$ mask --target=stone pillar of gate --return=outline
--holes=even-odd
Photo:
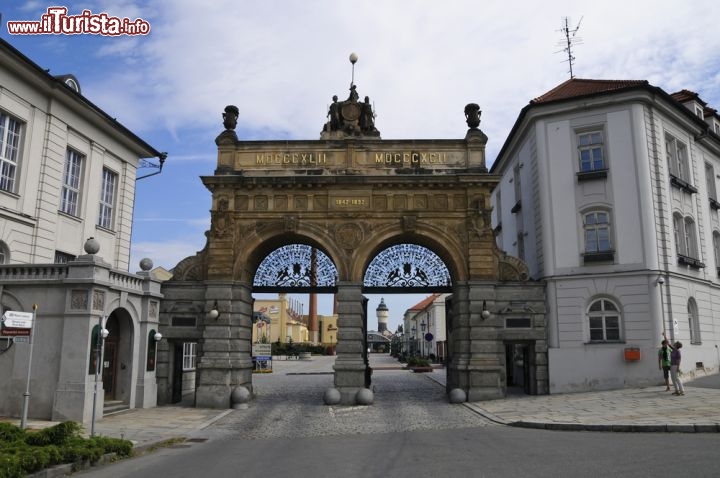
[[[451,333],[452,347],[447,379],[447,390],[460,389],[464,391],[468,401],[475,401],[500,398],[505,396],[505,351],[502,338],[498,330],[486,319],[482,317],[483,305],[484,301],[489,310],[493,309],[495,301],[495,291],[494,284],[479,282],[469,282],[455,285],[453,292],[453,314],[451,320]]]
[[[358,391],[365,388],[365,380],[368,369],[363,357],[363,297],[360,284],[344,282],[338,284],[336,298],[338,317],[338,324],[334,381],[335,388],[340,391],[340,403],[344,405],[353,405],[357,403],[356,398]]]
[[[213,283],[208,285],[206,292],[206,311],[211,311],[217,302],[218,317],[214,319],[206,315],[203,319],[203,339],[197,365],[196,407],[222,409],[236,407],[249,401],[252,397],[252,361],[251,357],[252,305],[251,289],[247,284],[229,283]]]

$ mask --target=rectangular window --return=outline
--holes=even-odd
[[[521,194],[522,190],[520,169],[521,167],[518,163],[514,168],[513,176],[514,182],[515,202],[517,203],[521,201]]]
[[[585,231],[585,253],[607,252],[611,251],[610,234],[610,226],[607,212],[593,212],[585,215],[584,227]]]
[[[79,216],[79,211],[78,206],[79,202],[82,166],[84,156],[72,149],[68,149],[65,164],[61,197],[60,211],[73,216]]]
[[[708,163],[705,163],[705,170],[708,195],[709,198],[717,200],[717,195],[716,190],[714,169],[712,165]]]
[[[588,172],[602,170],[606,169],[603,152],[603,133],[598,131],[584,133],[578,134],[579,172]]]
[[[117,183],[117,174],[105,168],[103,169],[102,184],[98,223],[99,226],[107,229],[112,229],[113,221],[113,214]]]
[[[0,113],[0,190],[11,192],[15,192],[15,182],[19,156],[19,148],[22,122],[4,113]]]
[[[524,234],[522,231],[519,231],[517,237],[517,250],[518,258],[522,260],[525,260]]]
[[[501,193],[499,189],[498,190],[495,196],[495,200],[496,220],[496,224],[498,225],[502,224],[502,208]]]
[[[190,371],[195,370],[196,366],[196,349],[197,343],[191,342],[184,342],[183,345],[183,371]]]
[[[687,151],[686,145],[672,136],[666,133],[665,138],[666,155],[670,170],[673,175],[689,183],[689,177],[690,179]]]

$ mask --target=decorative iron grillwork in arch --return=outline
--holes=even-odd
[[[404,243],[392,246],[383,250],[372,260],[365,273],[363,285],[366,292],[385,290],[389,288],[398,288],[431,291],[451,291],[451,277],[447,267],[440,257],[428,248],[415,244]]]
[[[338,276],[336,267],[330,258],[319,249],[303,244],[291,244],[276,249],[265,257],[256,271],[253,282],[253,289],[258,292],[278,292],[288,288],[296,289],[297,291],[334,292]]]

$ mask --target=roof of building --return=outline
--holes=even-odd
[[[89,100],[78,91],[67,83],[68,79],[78,80],[73,76],[69,74],[54,76],[26,56],[5,40],[0,38],[0,51],[14,57],[31,71],[33,80],[38,80],[37,85],[44,85],[50,91],[60,92],[60,97],[82,107],[88,116],[101,119],[97,126],[102,126],[121,135],[132,143],[134,147],[142,150],[146,157],[157,157],[167,155],[158,151]]]
[[[671,95],[660,88],[652,85],[646,80],[606,80],[571,78],[543,94],[533,99],[521,111],[490,169],[491,174],[496,171],[506,151],[510,146],[525,117],[530,109],[562,102],[613,94],[625,91],[638,89],[647,91],[665,100],[688,118],[713,136],[718,137],[709,125],[682,104],[692,99],[703,105],[704,117],[713,116],[720,118],[715,110],[707,106],[696,93],[688,90],[682,90]]]
[[[615,92],[619,90],[630,88],[634,88],[640,85],[650,85],[646,80],[606,80],[586,79],[572,78],[559,85],[542,95],[530,101],[530,104],[535,104],[593,95],[610,92]]]
[[[411,311],[421,311],[425,309],[432,304],[437,297],[442,294],[436,293],[432,294],[413,306],[412,306],[406,310]]]

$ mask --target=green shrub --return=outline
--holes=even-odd
[[[10,442],[22,439],[25,434],[24,430],[13,424],[5,422],[0,422],[0,442]]]
[[[91,463],[95,463],[101,458],[104,453],[103,448],[99,446],[92,440],[87,440],[80,438],[73,438],[64,445],[59,448],[62,455],[64,463],[72,463],[76,465],[88,461]]]
[[[82,428],[79,423],[71,421],[66,421],[54,426],[32,433],[27,433],[25,441],[29,444],[35,446],[57,445],[58,446],[65,444],[69,440],[80,436]]]
[[[122,439],[107,437],[96,436],[91,439],[95,444],[104,450],[104,453],[115,453],[120,456],[131,456],[133,445],[131,441]]]
[[[19,478],[24,477],[26,473],[23,470],[18,456],[12,454],[0,453],[0,478]]]
[[[427,360],[423,358],[415,356],[412,356],[408,358],[408,366],[415,367],[430,367],[430,362]]]

